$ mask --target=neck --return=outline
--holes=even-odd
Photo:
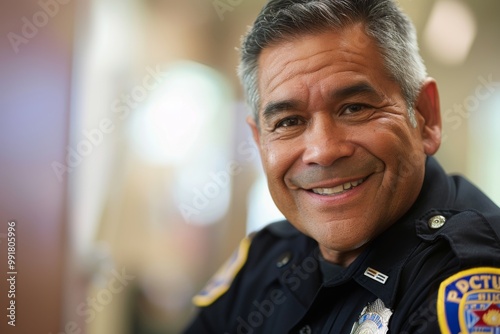
[[[319,247],[321,254],[326,261],[339,265],[343,267],[348,267],[362,252],[365,249],[366,245],[349,251],[340,251],[331,249],[323,246],[324,245],[319,245]]]

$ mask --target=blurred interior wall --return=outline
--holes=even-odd
[[[54,161],[65,164],[68,133],[72,71],[73,23],[75,16],[75,2],[65,0],[49,1],[24,0],[20,1],[1,1],[0,6],[0,231],[0,268],[2,280],[0,287],[0,333],[58,333],[62,323],[63,266],[65,254],[65,242],[67,203],[66,197],[67,175],[58,177],[53,168]],[[16,221],[15,288],[15,298],[8,298],[6,279],[7,269],[7,225],[9,221]],[[7,324],[7,303],[15,299],[16,313],[15,327]]]

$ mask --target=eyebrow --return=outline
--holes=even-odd
[[[371,97],[375,97],[380,100],[381,99],[380,95],[374,87],[366,82],[361,82],[350,86],[349,86],[333,91],[329,96],[334,100],[342,100],[351,97],[361,95],[366,95]]]
[[[266,105],[263,111],[263,119],[267,119],[272,118],[272,116],[282,111],[296,109],[299,103],[295,100],[283,100],[285,101],[272,102]]]
[[[354,96],[365,95],[378,100],[382,100],[380,95],[375,88],[366,82],[361,82],[350,86],[345,87],[332,91],[329,95],[332,100],[343,100]],[[297,109],[300,103],[299,101],[294,99],[284,100],[275,102],[271,102],[266,105],[263,111],[262,115],[263,119],[267,119],[271,118],[276,114],[282,111]]]

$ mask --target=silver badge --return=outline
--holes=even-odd
[[[390,309],[386,308],[383,302],[379,299],[378,299],[372,303],[367,305],[363,310],[357,322],[355,322],[352,329],[351,334],[376,334],[380,333],[384,334],[388,332],[388,324],[389,320],[393,313]]]

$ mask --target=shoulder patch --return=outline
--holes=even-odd
[[[206,286],[193,298],[193,303],[199,307],[205,307],[210,305],[227,291],[235,277],[246,262],[250,246],[252,240],[252,236],[248,236],[241,241],[237,249],[208,282]]]
[[[490,333],[495,334],[500,333],[500,268],[480,267],[462,271],[450,277],[442,282],[439,289],[437,303],[438,318],[441,332],[447,334]]]

